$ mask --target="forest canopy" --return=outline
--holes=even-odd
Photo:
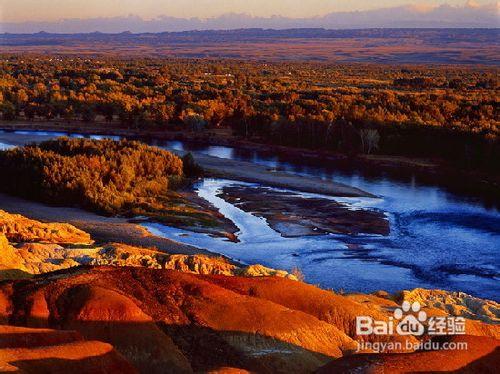
[[[278,63],[204,60],[134,59],[7,56],[0,62],[0,115],[3,120],[54,121],[79,121],[98,124],[131,127],[141,130],[201,132],[222,128],[229,128],[235,136],[259,142],[353,154],[361,152],[414,157],[442,158],[458,166],[472,169],[497,170],[500,156],[499,138],[498,69],[494,67],[441,66],[404,66],[282,62]]]
[[[172,186],[180,182],[183,177],[183,164],[181,159],[169,152],[134,141],[123,141],[58,138],[57,139],[0,152],[0,171],[3,181],[0,188],[6,192],[37,200],[60,205],[79,205],[91,210],[106,214],[129,213],[136,207],[160,196],[166,196]]]

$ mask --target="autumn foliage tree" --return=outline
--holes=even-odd
[[[79,205],[98,212],[108,214],[127,213],[133,206],[158,196],[165,196],[169,190],[182,180],[183,174],[183,164],[181,159],[169,152],[137,142],[124,140],[120,141],[60,138],[53,140],[0,152],[0,171],[4,181],[0,187],[5,192],[60,205]]]
[[[2,120],[57,121],[85,121],[105,126],[109,123],[143,131],[192,131],[207,133],[222,127],[232,130],[235,136],[258,142],[341,152],[353,155],[361,152],[446,159],[457,166],[498,172],[500,153],[499,135],[498,72],[497,67],[434,66],[341,65],[322,63],[273,63],[234,61],[141,59],[92,59],[9,56],[0,62],[0,116]]]

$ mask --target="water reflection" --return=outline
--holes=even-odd
[[[296,238],[285,238],[271,228],[265,220],[244,211],[216,196],[224,186],[239,185],[237,181],[205,180],[198,185],[199,195],[212,203],[228,218],[232,220],[240,230],[237,234],[241,242],[235,243],[222,239],[152,223],[145,226],[154,233],[195,246],[209,249],[247,263],[262,263],[268,266],[287,269],[298,266],[305,275],[308,281],[329,288],[368,292],[383,289],[390,291],[419,287],[460,290],[484,297],[498,299],[498,273],[499,265],[497,251],[499,240],[498,234],[492,234],[498,221],[485,224],[487,218],[478,213],[468,222],[460,218],[463,214],[446,213],[442,215],[420,211],[390,216],[393,231],[389,237],[374,235],[335,235],[307,236]],[[356,208],[380,208],[386,205],[385,199],[355,198],[336,199]],[[489,238],[489,244],[483,241]]]
[[[308,281],[328,287],[353,291],[371,291],[383,288],[390,291],[404,288],[425,287],[459,290],[498,300],[500,293],[499,279],[500,273],[500,215],[496,207],[486,207],[481,197],[466,197],[453,193],[447,188],[437,184],[424,182],[416,175],[394,176],[374,170],[362,170],[340,163],[326,164],[320,160],[308,159],[295,159],[288,156],[267,152],[176,141],[152,141],[148,143],[173,150],[205,153],[213,156],[252,162],[305,176],[318,176],[357,187],[381,197],[380,199],[336,198],[354,208],[379,209],[385,212],[391,223],[390,237],[333,235],[322,237],[283,238],[268,226],[264,220],[241,211],[215,196],[221,181],[207,181],[200,186],[200,195],[218,205],[239,226],[241,243],[234,243],[159,225],[150,225],[150,229],[159,230],[164,235],[186,243],[216,251],[247,262],[258,262],[270,266],[287,269],[297,266],[305,273]],[[36,132],[40,139],[63,135],[83,136],[79,134]],[[34,132],[15,132],[17,144],[32,136]],[[1,137],[2,147],[13,145]]]

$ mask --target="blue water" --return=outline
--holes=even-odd
[[[465,197],[452,193],[442,186],[419,182],[417,177],[395,178],[385,175],[368,175],[364,172],[351,168],[328,166],[313,160],[291,160],[264,152],[249,151],[228,147],[172,142],[149,142],[171,150],[198,152],[218,157],[248,161],[302,175],[321,177],[354,186],[378,196],[378,198],[334,198],[354,208],[375,209],[383,211],[390,221],[391,233],[388,237],[373,235],[326,235],[318,237],[284,238],[268,226],[265,220],[243,211],[216,196],[221,188],[235,182],[219,180],[206,180],[198,185],[199,194],[217,206],[221,212],[238,226],[240,242],[234,243],[221,239],[155,224],[148,225],[150,230],[170,238],[229,256],[247,263],[261,263],[268,266],[286,269],[297,267],[304,273],[307,282],[338,290],[368,292],[383,289],[391,292],[416,287],[435,288],[462,291],[478,296],[496,300],[500,300],[500,213],[496,208],[487,206],[479,197]],[[53,135],[44,132],[42,138]],[[0,137],[0,142],[9,144]]]
[[[349,236],[329,238],[332,248],[325,248],[324,240],[313,240],[314,244],[306,246],[291,258],[265,261],[265,255],[256,260],[276,266],[282,264],[282,269],[297,265],[306,275],[306,279],[313,283],[318,283],[325,287],[342,288],[349,291],[373,291],[379,289],[393,291],[404,288],[426,287],[465,291],[472,294],[497,300],[500,296],[500,213],[496,208],[485,206],[479,197],[465,197],[449,192],[445,187],[418,182],[415,176],[394,179],[389,176],[369,176],[358,170],[325,166],[321,163],[292,161],[262,152],[242,150],[226,147],[191,145],[180,142],[168,142],[168,148],[189,151],[201,152],[218,157],[249,161],[300,175],[321,177],[354,186],[378,196],[378,199],[360,198],[335,198],[353,207],[383,210],[390,221],[391,233],[389,237],[373,236]],[[339,270],[339,257],[346,256],[356,263],[342,261],[348,269]],[[346,244],[358,244],[363,250],[347,250]],[[247,259],[246,251],[241,251],[239,258]],[[338,241],[344,250],[340,256],[338,249]],[[343,276],[344,271],[350,275]]]

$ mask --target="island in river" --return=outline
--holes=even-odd
[[[308,235],[323,235],[327,233],[347,234],[351,235],[364,234],[389,235],[390,230],[389,221],[382,211],[363,209],[352,209],[347,205],[321,195],[306,195],[287,191],[283,191],[255,185],[253,186],[232,186],[224,187],[218,196],[230,203],[245,211],[266,219],[270,226],[284,237],[298,237]]]
[[[191,248],[219,253],[243,263],[262,263],[267,266],[285,269],[300,268],[308,281],[325,287],[345,290],[371,292],[382,288],[392,292],[405,288],[424,287],[466,291],[476,295],[495,299],[498,295],[498,258],[495,252],[500,239],[500,216],[494,207],[487,206],[479,198],[470,199],[454,194],[444,187],[430,183],[416,175],[394,179],[391,174],[373,174],[330,162],[323,164],[323,158],[316,163],[308,156],[299,163],[295,156],[289,159],[282,154],[276,155],[268,152],[184,142],[143,139],[149,143],[183,154],[191,151],[196,159],[210,159],[212,163],[217,161],[223,166],[230,160],[246,165],[250,162],[255,165],[266,175],[276,176],[276,170],[296,177],[298,181],[314,178],[350,185],[362,191],[367,191],[378,197],[337,197],[293,191],[304,199],[317,195],[327,205],[335,201],[346,216],[357,216],[358,222],[363,223],[360,214],[373,220],[374,229],[369,233],[363,233],[359,227],[342,225],[338,220],[328,231],[329,235],[318,235],[319,222],[309,222],[305,230],[303,218],[277,214],[286,219],[281,226],[268,215],[269,221],[231,204],[218,197],[224,188],[235,187],[248,191],[262,186],[240,181],[201,180],[190,194],[210,205],[234,225],[233,231],[237,242],[230,242],[212,232],[209,237],[195,228],[182,228],[142,222],[142,227],[133,222],[138,231],[147,228],[153,237],[163,237],[171,248],[181,244]],[[102,135],[21,131],[0,133],[3,143],[17,144],[64,135],[98,138]],[[315,234],[286,238],[274,229],[290,233],[292,229]],[[281,198],[290,197],[283,193],[284,188],[269,187],[268,191]],[[282,207],[283,202],[276,201],[268,206]],[[234,167],[241,175],[246,169]],[[291,225],[301,220],[301,227]],[[96,225],[100,232],[105,224]],[[346,232],[360,232],[354,236]],[[111,228],[107,233],[114,235]]]
[[[253,200],[254,205],[247,208],[253,210],[260,194],[269,203],[261,212],[268,221],[280,227],[280,232],[285,236],[302,235],[306,232],[316,234],[328,232],[345,233],[373,233],[386,235],[389,231],[389,224],[382,213],[366,210],[352,210],[340,203],[324,198],[328,196],[349,197],[374,197],[373,195],[360,189],[337,182],[320,178],[300,176],[249,162],[216,157],[200,153],[196,153],[196,161],[204,170],[205,177],[219,177],[255,183],[270,186],[323,195],[305,200],[300,196],[290,197],[291,193],[281,192],[270,193],[269,190],[232,188],[232,194],[238,193],[241,198]],[[182,220],[170,219],[163,223],[189,230],[225,237],[237,241],[235,234],[237,230],[233,223],[226,219],[202,199],[186,189],[179,194],[192,206],[210,216],[214,225],[186,225]],[[0,143],[7,147],[38,142],[52,138],[50,134],[2,132],[0,136]],[[134,222],[138,223],[148,221],[144,218],[135,218]],[[225,196],[230,199],[229,190],[225,190]],[[303,215],[300,223],[297,214]],[[272,212],[282,212],[278,216]],[[307,217],[313,213],[315,217]],[[286,209],[289,214],[284,214]],[[273,214],[272,220],[269,214]]]

